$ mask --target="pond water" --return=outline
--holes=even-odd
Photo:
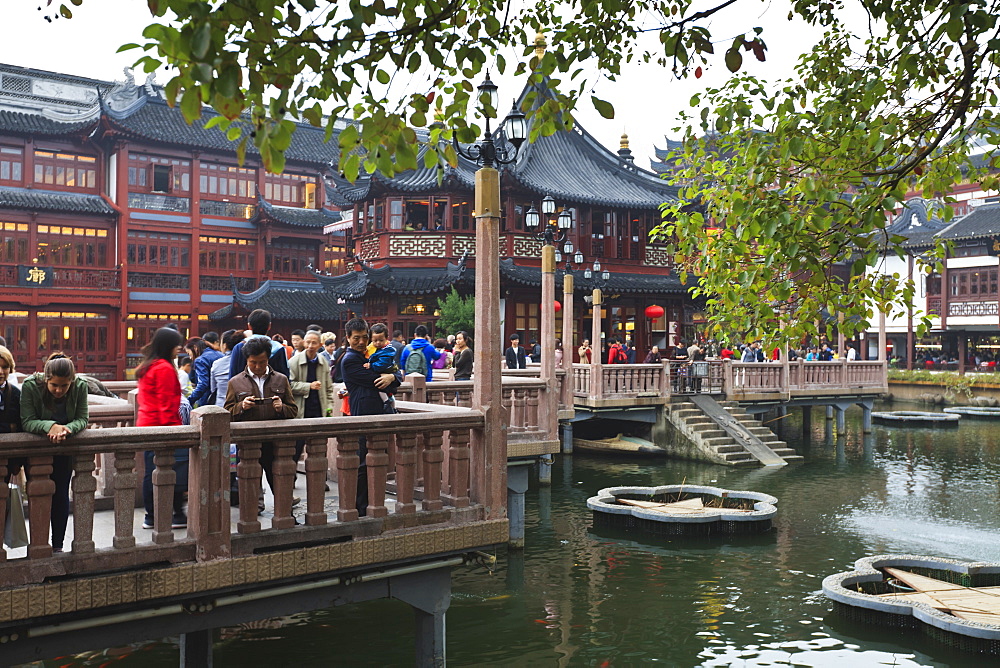
[[[860,412],[848,412],[848,435],[834,439],[820,410],[814,409],[813,432],[804,438],[798,410],[782,421],[781,435],[806,458],[804,463],[776,470],[736,469],[697,463],[600,457],[580,454],[556,457],[552,487],[539,487],[534,479],[527,496],[527,548],[521,553],[500,553],[495,574],[471,565],[457,570],[448,621],[449,665],[626,666],[655,663],[670,666],[985,666],[995,661],[957,652],[916,634],[850,624],[831,614],[831,603],[821,595],[821,581],[826,575],[850,569],[858,557],[889,553],[914,553],[969,560],[1000,560],[1000,424],[967,420],[951,430],[876,426],[873,436],[860,435]],[[379,666],[412,664],[412,612],[403,602],[379,601],[223,630],[215,651],[216,665]],[[593,533],[586,499],[605,486],[670,484],[683,482],[765,492],[780,499],[774,531],[767,536],[736,539],[639,539]],[[49,665],[177,666],[177,639],[45,662]]]

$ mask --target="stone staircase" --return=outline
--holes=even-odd
[[[691,401],[677,401],[665,406],[664,413],[675,430],[688,439],[688,454],[695,458],[732,466],[759,466],[760,462],[754,457],[739,443]],[[783,441],[779,440],[772,431],[748,413],[735,402],[720,402],[721,406],[778,456],[789,463],[802,461],[803,457],[799,455]]]

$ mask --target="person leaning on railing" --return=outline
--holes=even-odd
[[[73,361],[67,358],[59,358],[47,361],[43,372],[34,374],[26,378],[22,386],[21,406],[22,427],[25,432],[47,436],[52,443],[62,444],[71,436],[87,428],[89,416],[87,382],[81,378],[77,378]],[[72,457],[67,455],[53,456],[51,480],[56,484],[51,506],[52,546],[54,552],[62,552],[65,532],[69,514],[69,488],[72,475]]]

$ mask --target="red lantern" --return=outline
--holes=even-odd
[[[652,305],[645,308],[645,313],[646,317],[650,319],[657,319],[661,318],[664,314],[664,308],[658,305]]]
[[[561,303],[557,300],[555,301],[554,302],[554,310],[556,313],[560,312],[562,308]]]

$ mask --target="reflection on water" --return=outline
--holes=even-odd
[[[458,570],[448,620],[448,656],[450,665],[626,666],[656,662],[671,666],[790,665],[825,666],[983,666],[981,657],[960,654],[917,635],[851,624],[832,615],[820,588],[823,577],[850,568],[858,557],[887,552],[911,552],[959,559],[1000,561],[997,533],[1000,529],[1000,447],[988,422],[963,422],[957,430],[942,431],[878,427],[870,438],[860,435],[860,412],[849,411],[847,436],[834,436],[820,410],[813,410],[812,433],[803,440],[798,412],[781,423],[782,437],[806,457],[804,464],[777,469],[733,469],[691,462],[642,461],[580,455],[557,457],[552,488],[540,490],[534,481],[527,497],[527,548],[522,554],[500,555],[500,570],[492,576],[476,566]],[[414,617],[406,605],[392,601],[377,602],[310,613],[253,628],[226,629],[215,653],[218,664],[327,665],[411,665]],[[763,537],[638,540],[635,536],[592,531],[585,500],[606,486],[673,484],[683,482],[765,492],[780,499],[773,533]],[[177,665],[177,644],[168,641],[131,648],[120,658],[104,654],[98,662],[62,660],[49,665]]]

